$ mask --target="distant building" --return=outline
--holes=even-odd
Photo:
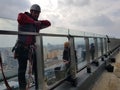
[[[61,55],[61,50],[54,50],[52,51],[47,53],[47,58],[49,58],[47,59],[54,58],[58,59],[58,55]]]
[[[48,45],[45,47],[44,45],[44,60],[53,59],[63,59],[61,57],[63,50],[63,45],[51,45],[49,42]]]

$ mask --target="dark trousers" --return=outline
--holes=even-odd
[[[18,81],[20,90],[25,90],[26,86],[27,82],[26,84],[26,79],[25,75],[27,67],[27,63],[29,50],[28,48],[20,47],[18,47],[17,50],[18,58],[17,56],[18,60],[18,66],[19,64],[18,69]]]
[[[18,78],[19,88],[21,89],[25,89],[26,87],[26,83],[27,85],[25,76],[27,65],[27,59],[23,58],[25,57],[20,57],[18,60],[19,67],[18,68]]]
[[[18,51],[17,51],[19,56],[18,57],[18,66],[19,64],[18,71],[18,81],[20,90],[25,90],[27,84],[25,75],[26,73],[27,65],[27,61],[29,58],[29,48],[19,47]],[[33,71],[32,69],[34,76],[35,74],[35,88],[37,89],[38,88],[37,79],[37,63],[36,65],[37,61],[36,63],[36,57],[35,50],[34,50],[31,55],[33,66]]]
[[[66,69],[65,67],[66,74],[66,77],[70,76],[70,63],[69,63],[65,64]]]

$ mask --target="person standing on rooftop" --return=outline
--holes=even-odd
[[[26,72],[27,64],[27,60],[29,60],[32,56],[33,67],[33,69],[35,77],[35,82],[36,88],[38,88],[37,85],[37,69],[35,49],[35,44],[36,40],[35,39],[35,35],[24,35],[20,34],[19,33],[17,42],[15,46],[16,47],[15,49],[14,58],[17,58],[18,60],[18,66],[19,64],[18,71],[18,77],[19,89],[22,90],[26,90],[26,84],[27,86],[25,74]],[[37,4],[33,4],[30,8],[30,14],[29,12],[19,13],[18,16],[17,20],[18,22],[18,31],[27,32],[34,32],[38,33],[41,29],[46,28],[50,26],[51,26],[51,25],[50,21],[46,20],[38,20],[38,18],[41,12],[41,9],[39,5]],[[33,49],[32,55],[31,54],[31,46]]]

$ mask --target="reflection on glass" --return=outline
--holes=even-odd
[[[0,52],[2,60],[3,68],[6,78],[9,78],[17,75],[17,71],[18,65],[17,60],[14,59],[13,55],[12,48],[14,45],[16,41],[17,36],[8,35],[10,36],[5,35],[1,35],[0,38]],[[1,72],[0,74],[0,80],[2,80],[3,79],[2,74]],[[1,67],[0,69],[1,71]],[[1,83],[0,85],[1,87]],[[16,80],[17,82],[17,79]]]
[[[71,35],[84,36],[85,34],[85,32],[78,30],[69,29],[69,34]]]
[[[17,31],[17,20],[13,20],[9,19],[0,18],[0,30],[4,30],[13,31]]]
[[[97,38],[98,46],[98,57],[101,56],[101,43],[100,38]]]
[[[85,42],[84,38],[75,38],[75,47],[77,58],[77,65],[78,69],[79,69],[85,65],[86,63],[87,62],[83,63],[86,59],[86,53]],[[82,64],[81,65],[81,63],[82,63]]]
[[[107,44],[105,44],[106,42],[104,38],[103,41],[103,52],[105,55],[106,49],[105,45]]]
[[[93,36],[94,38],[95,34],[94,33],[86,32],[85,31],[85,36]]]
[[[57,81],[58,81],[63,78],[64,78],[64,74],[65,74],[64,70],[63,66],[64,67],[62,58],[63,56],[64,42],[69,40],[65,37],[54,37],[44,36],[43,39],[43,43],[44,47],[43,45],[44,49],[43,48],[44,52],[44,60],[45,72],[45,76],[47,80],[47,84],[50,85],[51,85]]]
[[[90,55],[90,60],[93,61],[96,57],[95,56],[95,52],[94,54],[95,50],[93,52],[93,49],[91,53],[91,46],[92,44],[95,45],[94,38],[89,38],[89,43]],[[93,48],[95,49],[95,47]]]
[[[17,36],[15,35],[0,35],[0,47],[13,47],[17,39]]]
[[[68,29],[64,28],[52,27],[53,26],[46,28],[45,29],[40,31],[42,33],[57,34],[68,35]]]

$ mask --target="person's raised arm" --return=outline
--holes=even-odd
[[[18,16],[17,20],[19,24],[23,24],[22,25],[29,23],[34,23],[34,20],[25,14],[23,13],[19,13]]]
[[[48,27],[52,25],[51,24],[50,21],[46,20],[38,20],[40,21],[35,21],[35,23],[39,29],[43,29]]]

